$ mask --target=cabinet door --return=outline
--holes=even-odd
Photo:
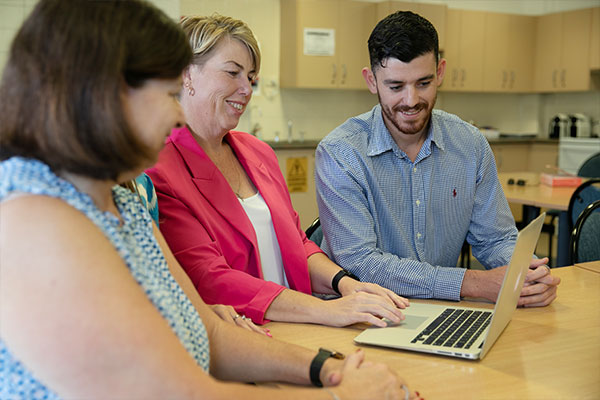
[[[438,34],[439,46],[440,50],[445,49],[446,28],[447,20],[447,5],[436,4],[426,3],[413,3],[416,7],[417,11],[414,11],[425,18],[430,21],[435,28]]]
[[[504,144],[500,143],[498,144],[492,143],[491,146],[496,162],[498,172],[512,172],[527,171],[528,166],[529,146],[526,144]]]
[[[304,29],[309,28],[334,29],[336,38],[339,34],[338,23],[338,0],[286,0],[281,3],[281,58],[280,62],[281,86],[286,87],[309,88],[332,88],[338,86],[339,68],[338,64],[339,50],[337,45],[333,56],[309,55],[304,55]]]
[[[584,9],[563,13],[562,67],[559,74],[560,85],[560,89],[569,91],[578,90],[590,90],[589,46],[591,29],[591,9]]]
[[[461,16],[459,52],[460,68],[460,79],[459,90],[464,91],[481,91],[483,86],[483,60],[485,12],[466,10],[461,10]]]
[[[535,71],[534,84],[536,91],[546,92],[557,91],[559,82],[559,70],[561,69],[562,37],[562,14],[549,14],[543,16],[537,17],[536,42]]]
[[[355,1],[345,1],[340,3],[339,14],[339,28],[336,39],[339,50],[338,81],[340,88],[357,89],[367,89],[361,72],[363,68],[369,66],[368,39],[371,32],[374,27],[375,9],[374,3]]]
[[[509,65],[509,46],[514,45],[510,40],[510,28],[511,16],[507,14],[492,13],[488,12],[485,16],[484,55],[483,59],[484,63],[483,70],[484,77],[483,82],[483,90],[487,92],[499,92],[508,91],[511,75]]]
[[[590,48],[589,52],[590,56],[590,69],[595,70],[600,70],[600,7],[592,9],[591,35],[590,38]]]
[[[459,50],[461,27],[461,11],[453,9],[448,9],[447,14],[447,18],[445,48],[443,55],[447,62],[445,75],[443,83],[440,87],[440,90],[447,91],[457,91],[460,83],[459,77],[460,69]]]
[[[533,75],[534,63],[533,57],[535,49],[535,36],[536,32],[535,17],[520,15],[511,15],[510,19],[508,63],[508,90],[512,92],[530,92],[533,88]]]

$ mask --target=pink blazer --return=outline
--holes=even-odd
[[[154,183],[158,197],[160,229],[178,261],[185,270],[205,302],[209,304],[228,304],[258,323],[265,323],[264,315],[271,302],[285,288],[263,279],[255,231],[239,201],[222,174],[196,142],[186,126],[172,131],[155,167],[146,171]],[[321,252],[320,248],[308,239],[300,226],[298,214],[293,209],[285,181],[281,173],[274,151],[265,143],[246,133],[231,131],[225,137],[248,175],[263,197],[271,212],[275,232],[278,239],[287,280],[291,288],[311,295],[311,286],[307,263],[307,258],[314,253]]]

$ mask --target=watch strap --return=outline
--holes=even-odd
[[[353,279],[359,281],[358,277],[350,272],[344,269],[342,269],[333,277],[332,282],[332,288],[337,294],[341,295],[341,293],[339,290],[339,282],[344,276],[348,276],[348,277]]]
[[[313,359],[310,365],[309,373],[311,382],[314,386],[319,387],[324,387],[320,379],[320,373],[323,366],[326,360],[331,357],[338,359],[343,359],[344,355],[340,353],[331,351],[323,348],[320,348],[318,353]]]

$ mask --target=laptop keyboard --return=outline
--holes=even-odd
[[[447,308],[431,323],[410,342],[415,343],[422,342],[422,344],[445,347],[450,347],[464,349],[469,349],[478,337],[482,334],[491,321],[492,311],[479,311]]]

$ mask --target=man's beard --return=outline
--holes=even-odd
[[[395,127],[398,132],[408,135],[413,135],[422,132],[430,120],[432,112],[432,110],[437,98],[437,94],[432,103],[432,105],[429,109],[429,104],[425,102],[420,102],[414,107],[398,106],[391,109],[383,104],[378,92],[379,102],[381,105],[384,121],[391,123]],[[407,122],[396,118],[396,113],[410,111],[420,111],[424,109],[428,110],[425,118],[421,118],[416,120]]]

